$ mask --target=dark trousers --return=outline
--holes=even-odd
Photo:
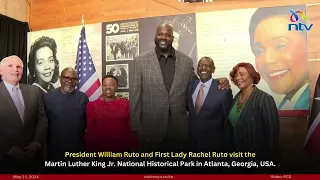
[[[180,128],[179,127],[175,127],[172,118],[171,113],[169,116],[166,137],[160,142],[154,142],[142,143],[141,146],[141,150],[144,152],[161,152],[165,153],[168,152],[171,157],[171,152],[185,152],[186,150],[187,145],[187,141],[181,139],[176,133],[176,128]],[[171,173],[175,172],[180,173],[186,173],[187,169],[183,168],[173,167],[153,167],[149,168],[144,168],[141,173]],[[147,159],[143,158],[140,160],[145,161],[145,160],[152,161],[179,161],[183,159],[178,158],[164,157],[166,158],[160,157],[155,157],[153,158],[149,158]]]
[[[157,142],[143,143],[141,148],[147,152],[155,151],[168,152],[178,152],[185,151],[187,146],[187,141],[181,140],[179,136],[177,136],[176,131],[177,133],[176,128],[180,128],[175,126],[174,127],[173,119],[170,111],[169,113],[168,124],[166,136],[161,142]]]
[[[35,158],[32,159],[24,162],[17,160],[14,158],[6,156],[1,159],[0,162],[0,173],[3,174],[34,174],[39,173],[39,170],[42,165],[41,162],[41,157],[38,155],[36,155]]]

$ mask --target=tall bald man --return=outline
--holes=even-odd
[[[89,101],[87,95],[75,89],[76,85],[78,81],[78,76],[76,71],[72,68],[66,68],[61,72],[60,81],[61,87],[51,91],[44,95],[43,100],[48,119],[49,128],[48,129],[48,156],[49,160],[54,161],[64,160],[64,156],[65,152],[78,152],[84,150],[84,136],[86,128],[86,107]]]
[[[40,164],[41,156],[40,150],[44,146],[47,130],[47,120],[42,102],[38,90],[35,86],[19,83],[22,77],[23,71],[23,62],[18,56],[10,56],[2,59],[0,66],[0,73],[3,81],[0,84],[0,172],[7,173],[36,173]]]

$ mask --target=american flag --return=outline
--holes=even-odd
[[[82,27],[82,29],[80,35],[77,53],[77,57],[76,64],[75,68],[78,73],[78,83],[76,87],[76,89],[80,90],[80,91],[85,93],[89,98],[90,101],[93,101],[99,98],[102,94],[101,84],[98,77],[89,49],[86,42],[85,27]]]

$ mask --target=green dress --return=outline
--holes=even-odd
[[[235,127],[239,119],[243,109],[244,109],[244,108],[246,104],[246,102],[243,106],[240,111],[241,112],[237,112],[237,105],[239,101],[239,97],[240,97],[239,95],[231,110],[229,115],[229,119],[230,121],[233,126],[234,127]]]

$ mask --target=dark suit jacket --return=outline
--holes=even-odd
[[[166,89],[159,63],[155,50],[154,49],[139,56],[134,59],[134,65],[133,76],[130,76],[130,106],[131,122],[132,130],[136,132],[142,132],[149,138],[150,142],[157,143],[162,141],[166,136],[168,124],[169,108],[170,108],[173,124],[175,128],[177,139],[187,140],[188,132],[188,119],[185,102],[185,93],[189,81],[193,79],[198,79],[194,72],[193,63],[192,59],[179,51],[175,51],[176,58],[174,79],[169,94]]]
[[[196,113],[193,101],[192,96],[200,80],[194,80],[189,83],[186,94],[187,98],[187,108],[189,112],[189,147],[193,151],[222,151],[223,145],[224,133],[224,129],[225,125],[228,120],[228,114],[233,98],[231,90],[218,90],[219,81],[213,79],[205,100],[203,105],[200,110],[199,114]]]
[[[235,128],[231,128],[234,133],[233,138],[235,145],[236,150],[244,152],[256,152],[258,157],[268,160],[275,159],[278,152],[279,130],[279,117],[277,108],[273,97],[261,90],[255,87],[243,110],[237,123]],[[235,105],[236,101],[240,94],[240,91],[236,96],[232,104],[232,108]]]
[[[21,90],[24,101],[25,107],[24,120],[23,124],[14,103],[4,83],[2,81],[0,84],[0,150],[0,161],[6,160],[6,155],[13,146],[17,147],[22,149],[28,145],[32,142],[38,142],[43,148],[46,137],[47,127],[47,120],[42,102],[37,87],[31,85],[21,84],[19,85]]]

